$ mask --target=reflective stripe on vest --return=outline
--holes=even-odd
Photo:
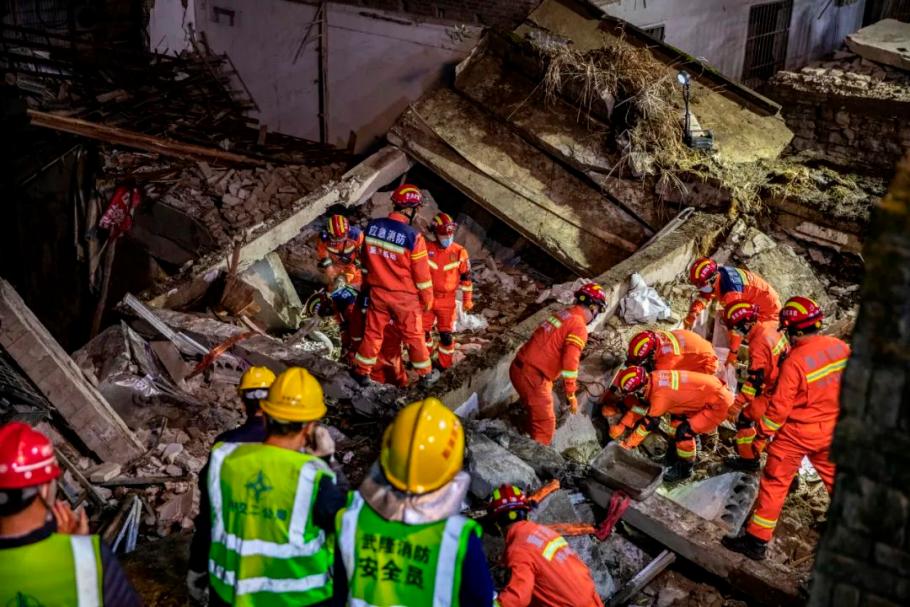
[[[467,537],[463,537],[466,525],[474,523],[461,516],[453,516],[446,519],[438,546],[438,554],[434,580],[423,580],[424,584],[433,581],[432,607],[450,607],[457,604],[458,588],[456,588],[456,577],[460,572],[461,557],[466,549]],[[364,532],[361,516],[367,508],[370,513],[379,518],[365,503],[359,492],[354,492],[349,507],[339,513],[338,539],[341,556],[348,577],[349,585],[348,605],[352,607],[391,607],[402,602],[396,597],[388,603],[389,595],[394,596],[395,584],[389,584],[388,592],[385,596],[387,600],[379,604],[372,603],[369,599],[378,600],[378,596],[366,598],[355,596],[357,592],[355,576],[361,574],[358,570],[358,529],[362,536],[371,535]],[[426,531],[432,531],[433,524],[415,526],[424,527]],[[399,561],[404,565],[404,558]]]
[[[0,569],[0,605],[77,605],[81,607],[100,607],[103,597],[100,541],[97,535],[67,535],[53,532],[47,537],[34,543],[0,550],[4,564]]]
[[[248,503],[225,504],[225,489],[233,496],[241,495],[243,490],[256,492],[257,503],[260,488],[250,488],[250,480],[243,478],[223,479],[224,462],[240,448],[257,451],[242,456],[257,455],[259,450],[278,448],[261,445],[225,443],[217,446],[212,452],[208,477],[212,522],[212,546],[210,550],[209,571],[212,577],[233,592],[234,601],[256,593],[279,593],[320,591],[325,594],[331,582],[328,572],[331,565],[332,542],[327,543],[324,531],[313,526],[310,519],[312,502],[321,475],[334,476],[319,460],[294,452],[276,453],[287,458],[289,466],[299,466],[291,511],[277,510],[267,503],[257,515]],[[227,529],[225,523],[225,508],[234,508],[243,506],[242,515],[234,511],[234,524],[248,516],[259,516],[262,520],[260,531],[271,531],[288,538],[286,543],[238,536],[238,528]],[[255,573],[270,570],[269,559],[275,559],[270,568],[276,570],[275,578],[258,575],[243,577],[244,570]],[[260,475],[259,480],[267,493],[273,489]],[[270,454],[266,468],[275,466],[275,454]],[[250,598],[240,604],[256,604],[255,599]],[[322,595],[313,597],[321,601],[328,597]],[[222,598],[231,603],[231,596]],[[249,464],[257,461],[250,457]]]

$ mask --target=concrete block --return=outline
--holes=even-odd
[[[303,305],[278,254],[273,252],[255,263],[240,275],[241,280],[254,289],[254,301],[260,310],[253,317],[269,330],[292,330],[297,328],[302,317]]]
[[[885,19],[864,28],[846,37],[846,44],[850,50],[868,60],[910,71],[910,24],[893,19]]]
[[[113,462],[106,462],[96,467],[89,472],[88,476],[90,481],[94,483],[100,483],[108,481],[119,476],[121,472],[121,465]]]
[[[515,484],[527,492],[536,488],[541,485],[540,480],[529,465],[482,434],[471,433],[468,447],[468,470],[471,475],[471,482],[470,491],[476,498],[484,500],[488,499],[493,490],[503,483]]]

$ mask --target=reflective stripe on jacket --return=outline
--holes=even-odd
[[[340,554],[349,582],[348,605],[352,607],[384,607],[409,606],[458,607],[462,563],[466,552],[469,538],[472,533],[479,537],[481,533],[479,525],[471,520],[459,515],[428,524],[410,524],[385,520],[365,502],[359,492],[353,492],[349,506],[338,513],[336,527]]]
[[[712,375],[717,371],[718,360],[712,344],[693,331],[681,329],[670,331],[655,331],[660,344],[655,355],[655,370],[684,370]]]
[[[460,286],[463,292],[468,293],[472,291],[472,283],[470,275],[470,262],[467,250],[455,242],[444,248],[435,241],[428,241],[426,245],[428,254],[428,262],[432,276],[434,296],[438,298],[447,294],[454,293]]]
[[[17,547],[0,550],[0,559],[3,563],[0,569],[0,605],[30,605],[96,607],[102,605],[103,589],[103,578],[99,538],[95,535],[69,535],[53,533],[41,541]]]
[[[656,418],[668,413],[687,417],[693,430],[697,433],[710,432],[723,421],[734,399],[733,395],[722,381],[715,376],[685,371],[656,371],[651,373],[649,386],[645,397],[649,404],[648,416]]]
[[[264,444],[218,443],[212,450],[207,484],[210,492],[212,536],[209,561],[209,578],[213,590],[227,603],[246,606],[284,604],[307,605],[328,599],[332,594],[331,571],[334,541],[312,522],[312,511],[321,477],[334,475],[321,459],[302,453]]]
[[[554,313],[541,323],[530,339],[520,350],[517,357],[523,364],[527,364],[537,369],[550,381],[554,381],[561,377],[574,387],[577,377],[580,358],[586,344],[588,336],[583,310],[580,306],[573,306]]]
[[[367,227],[363,249],[362,262],[367,270],[366,282],[373,287],[393,291],[412,293],[425,292],[427,297],[431,297],[432,285],[425,241],[423,236],[407,222],[407,218],[402,214],[393,212],[386,218],[378,218],[371,221]]]

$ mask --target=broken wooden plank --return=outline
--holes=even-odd
[[[4,329],[0,334],[0,344],[66,421],[84,444],[102,460],[125,463],[142,454],[145,448],[95,387],[85,379],[81,370],[50,334],[8,282],[0,278],[0,324]],[[13,326],[17,327],[16,331],[5,330]]]
[[[166,156],[197,160],[216,161],[242,165],[265,166],[265,161],[217,149],[160,138],[120,128],[95,123],[80,119],[29,109],[28,114],[32,125],[85,137],[109,143],[156,153]]]
[[[723,548],[719,540],[727,533],[721,526],[704,519],[659,494],[655,494],[642,501],[633,501],[623,516],[624,521],[661,543],[669,549],[713,574],[730,580],[740,591],[754,599],[757,604],[772,606],[795,605],[800,604],[798,579],[791,571],[781,565],[767,561],[757,562]],[[609,504],[612,491],[596,481],[588,480],[585,484],[590,499],[604,508]]]
[[[138,487],[156,485],[163,485],[167,483],[184,482],[194,480],[191,475],[175,476],[133,477],[117,477],[104,482],[96,483],[96,485],[109,488],[124,487]]]
[[[608,600],[605,607],[619,607],[626,604],[639,592],[659,575],[676,560],[676,554],[669,550],[664,550],[643,569],[640,571],[612,596]]]

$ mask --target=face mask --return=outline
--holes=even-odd
[[[450,246],[453,242],[454,238],[452,237],[439,237],[438,240],[441,247],[446,248]]]
[[[713,290],[713,285],[708,284],[699,288],[698,290],[703,293],[711,293]]]

